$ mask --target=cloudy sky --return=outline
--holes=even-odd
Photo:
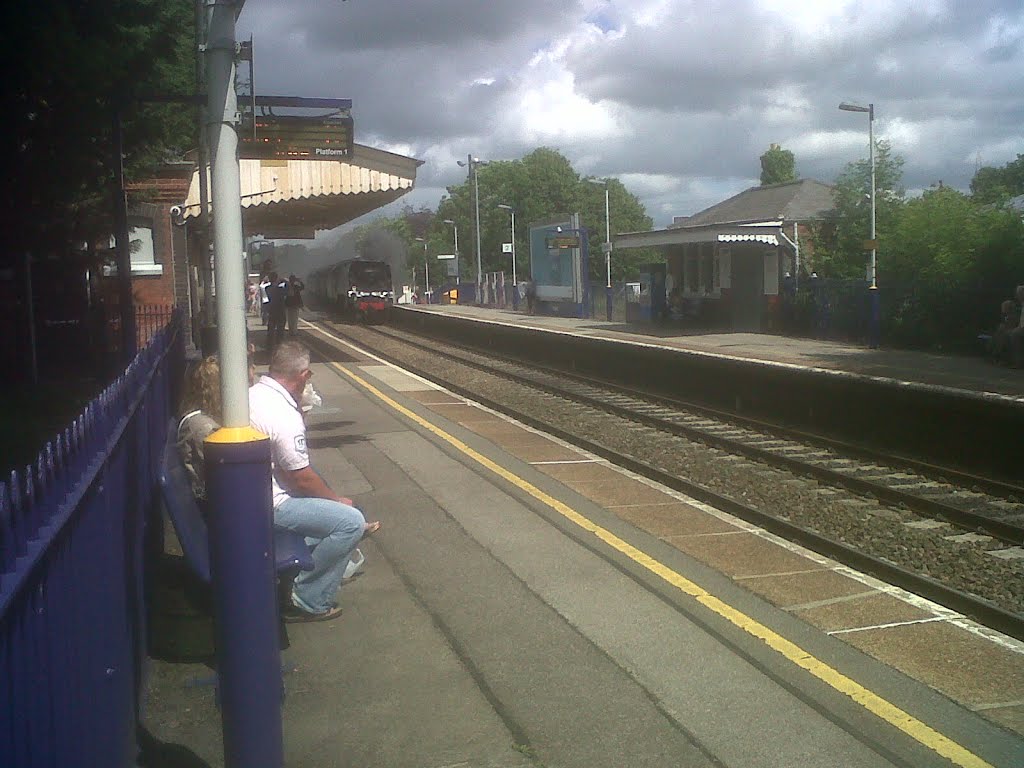
[[[352,97],[357,142],[424,159],[415,190],[401,202],[434,207],[449,184],[459,183],[466,174],[455,162],[470,153],[484,159],[515,159],[542,145],[560,150],[581,174],[618,177],[644,202],[657,227],[670,223],[673,215],[689,215],[758,182],[760,155],[773,141],[794,152],[799,175],[831,182],[847,162],[867,156],[867,116],[837,110],[840,101],[876,104],[875,131],[906,159],[904,183],[912,191],[939,182],[965,190],[978,165],[1002,165],[1024,152],[1024,3],[1017,0],[409,0],[247,0],[238,25],[238,39],[255,38],[257,91],[262,94]]]

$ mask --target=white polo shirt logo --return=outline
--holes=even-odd
[[[303,454],[307,452],[305,435],[297,435],[294,439],[295,450],[297,454],[298,453]]]

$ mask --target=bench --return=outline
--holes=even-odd
[[[176,445],[177,431],[177,422],[172,420],[162,454],[159,475],[159,485],[164,506],[173,525],[187,563],[194,574],[204,583],[209,584],[211,580],[208,528],[201,509],[194,496],[188,474]],[[282,586],[290,585],[291,581],[300,570],[312,570],[313,562],[309,548],[302,534],[274,526],[273,539],[276,570]]]

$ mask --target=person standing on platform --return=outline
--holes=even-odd
[[[287,280],[279,279],[275,271],[269,275],[270,284],[267,288],[268,302],[267,349],[272,353],[277,344],[283,339],[286,319]]]
[[[272,283],[270,274],[265,274],[261,276],[258,287],[260,301],[261,319],[264,327],[269,327],[269,298],[268,289]]]
[[[534,315],[535,311],[536,295],[536,284],[532,277],[526,281],[526,297],[528,312],[529,315]]]
[[[306,429],[299,403],[306,385],[312,376],[309,349],[296,341],[282,341],[273,352],[268,373],[249,389],[250,426],[269,436],[271,444],[273,508],[275,525],[295,531],[314,541],[312,553],[314,568],[296,577],[292,592],[293,614],[285,614],[285,621],[321,621],[335,618],[342,613],[336,602],[336,596],[352,554],[361,538],[379,529],[380,522],[367,523],[362,513],[352,505],[352,501],[335,493],[311,466],[306,441]]]
[[[287,326],[289,334],[294,336],[297,332],[299,311],[303,306],[302,293],[305,287],[303,281],[293,274],[289,277],[285,302],[287,318]]]

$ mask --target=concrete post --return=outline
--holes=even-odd
[[[212,167],[213,234],[217,299],[218,338],[224,425],[206,441],[207,492],[211,510],[210,523],[211,557],[225,760],[226,768],[281,768],[283,764],[280,658],[273,549],[269,441],[249,426],[244,274],[237,130],[239,119],[234,83],[236,50],[235,21],[243,1],[207,0],[210,6],[207,46],[207,111]]]
[[[246,336],[243,250],[240,199],[240,183],[237,128],[239,121],[234,83],[236,46],[235,37],[235,18],[237,3],[219,0],[211,7],[207,49],[207,68],[209,136],[212,155],[212,185],[215,276],[217,284],[218,351],[220,362],[224,423],[225,427],[240,427],[249,425],[247,349]]]

